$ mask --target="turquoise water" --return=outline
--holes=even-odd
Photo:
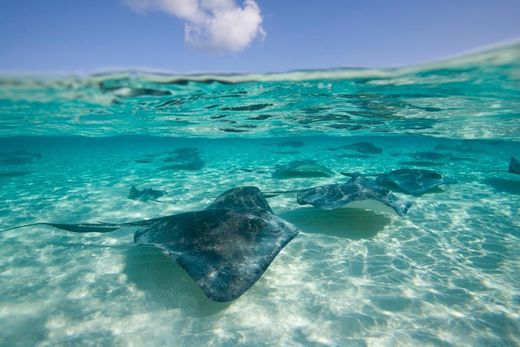
[[[283,249],[257,283],[242,296],[228,303],[211,302],[181,268],[154,248],[134,247],[132,234],[123,230],[107,234],[78,234],[39,225],[0,233],[0,345],[227,345],[476,346],[520,346],[520,175],[507,172],[510,157],[520,157],[520,45],[514,45],[425,66],[385,70],[346,69],[259,75],[211,75],[181,76],[135,72],[102,74],[80,77],[1,77],[0,85],[0,177],[0,229],[35,222],[124,222],[202,209],[224,190],[241,185],[256,185],[264,191],[290,190],[346,181],[345,172],[380,173],[404,167],[439,171],[449,182],[428,193],[414,196],[395,189],[395,194],[414,203],[405,218],[371,204],[328,211],[297,205],[293,194],[284,194],[268,199],[275,213],[303,231]],[[278,165],[307,158],[330,170],[330,177],[277,178],[272,175]],[[203,165],[192,170],[165,169],[165,152],[184,147],[196,147]],[[168,191],[158,202],[127,199],[131,185]],[[382,149],[380,154],[369,154],[336,147],[367,141]]]

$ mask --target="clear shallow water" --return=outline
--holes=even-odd
[[[125,345],[167,344],[172,345],[418,345],[520,345],[520,176],[506,172],[510,156],[520,156],[519,83],[519,45],[428,66],[397,70],[343,70],[255,76],[197,76],[183,77],[134,73],[100,75],[82,78],[3,78],[0,88],[0,152],[23,150],[42,154],[26,163],[0,164],[0,220],[2,228],[39,221],[67,222],[126,221],[162,216],[205,207],[217,194],[238,185],[255,185],[266,191],[301,188],[347,180],[340,172],[378,173],[400,168],[424,168],[438,171],[454,182],[420,197],[395,192],[414,203],[405,219],[377,209],[349,208],[328,212],[296,205],[294,195],[282,195],[268,200],[276,213],[303,230],[278,256],[258,282],[239,299],[223,304],[211,302],[179,267],[154,249],[134,247],[132,233],[121,231],[108,234],[76,234],[39,226],[0,233],[0,345],[112,344]],[[332,171],[332,177],[276,179],[271,176],[276,165],[299,159],[313,159]],[[181,147],[197,147],[206,165],[196,171],[164,170],[160,154]],[[127,199],[131,185],[167,190],[161,202],[140,202]],[[366,140],[383,149],[383,153],[370,155],[330,148]],[[413,158],[413,152],[433,151],[452,154],[448,159],[428,160]],[[288,146],[286,141],[302,141],[301,146]]]

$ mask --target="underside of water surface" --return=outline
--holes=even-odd
[[[431,170],[442,174],[445,183],[423,194],[411,194],[392,186],[395,195],[413,203],[404,218],[373,204],[326,210],[296,204],[295,194],[280,194],[267,199],[275,214],[302,230],[278,255],[260,279],[242,296],[225,304],[211,301],[181,267],[153,247],[135,247],[132,234],[123,230],[105,234],[78,234],[41,225],[0,232],[0,345],[205,345],[230,346],[234,345],[441,346],[515,346],[520,344],[520,175],[507,170],[512,157],[520,158],[520,45],[512,45],[425,66],[382,70],[346,69],[255,75],[178,75],[137,72],[123,72],[71,77],[0,77],[0,229],[38,222],[72,223],[95,222],[123,223],[203,209],[225,190],[239,186],[255,186],[266,192],[295,190],[348,181],[350,173],[373,175],[400,169]],[[165,191],[160,198],[147,201],[128,199],[131,186]],[[280,173],[280,168],[295,161],[307,163],[321,174]]]

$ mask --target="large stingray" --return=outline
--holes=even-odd
[[[354,175],[347,183],[332,184],[320,186],[300,191],[297,195],[297,202],[301,205],[309,204],[315,207],[328,210],[339,208],[349,204],[355,201],[372,200],[378,201],[390,207],[400,216],[404,216],[412,204],[401,199],[386,189],[379,186],[373,179],[369,179],[361,175]]]
[[[74,224],[36,223],[74,232],[110,232],[126,227],[137,227],[133,241],[138,245],[149,245],[157,248],[181,266],[196,282],[210,299],[222,302],[237,298],[250,288],[261,276],[282,248],[298,234],[298,228],[275,215],[259,189],[255,187],[240,187],[226,191],[204,210],[184,213],[152,219],[120,224]]]

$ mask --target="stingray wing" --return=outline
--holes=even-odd
[[[149,245],[157,248],[174,260],[192,277],[210,299],[223,302],[232,300],[240,296],[257,281],[284,246],[297,235],[298,229],[268,211],[258,210],[237,210],[210,208],[202,211],[183,213],[158,220],[135,233],[134,240],[137,245]]]

